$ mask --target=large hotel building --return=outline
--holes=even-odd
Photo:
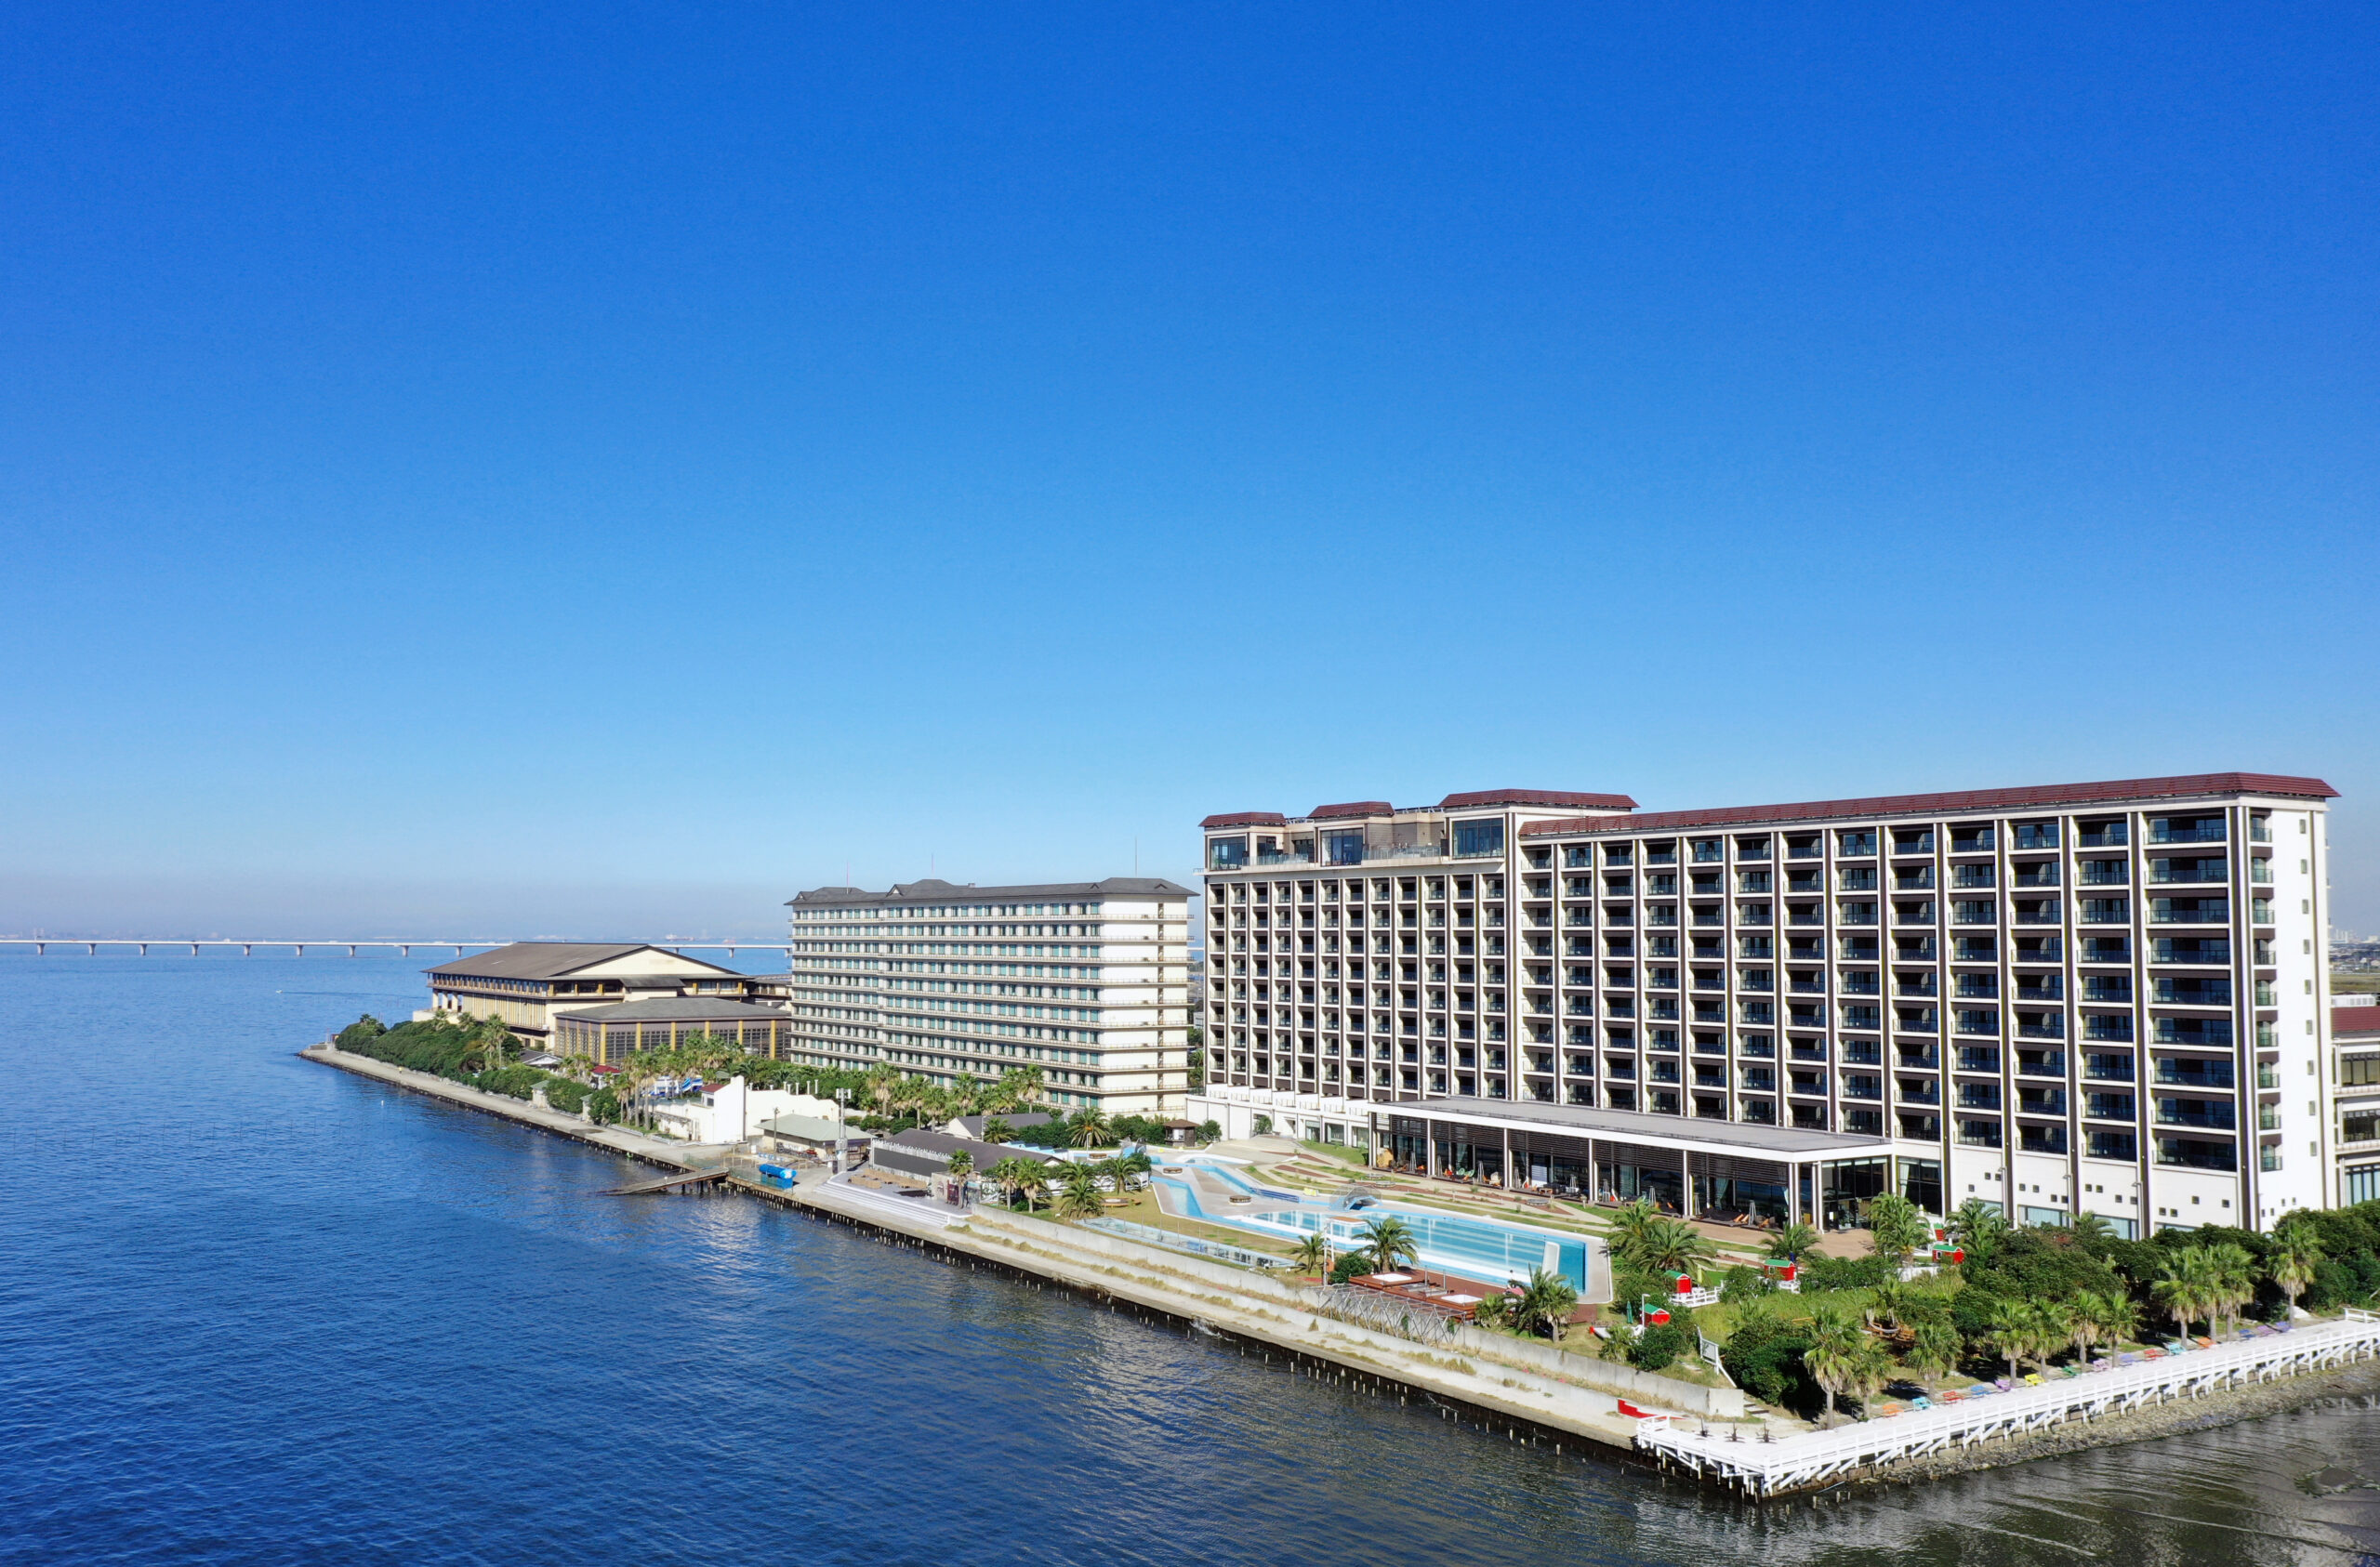
[[[1189,889],[1158,878],[1116,877],[1094,883],[975,888],[930,879],[877,892],[837,886],[806,890],[789,902],[790,1058],[841,1068],[889,1063],[907,1074],[945,1082],[992,1078],[1012,1068],[1038,1066],[1053,1104],[1144,1115],[1178,1113],[1189,1071]]]
[[[1500,789],[1403,810],[1380,801],[1208,817],[1204,825],[1207,1086],[1186,1112],[1244,1135],[1261,1113],[1289,1134],[1368,1144],[1406,1165],[1593,1193],[1649,1194],[1681,1207],[1844,1220],[1860,1197],[1897,1189],[1940,1214],[1975,1196],[2028,1223],[2096,1212],[2126,1235],[2215,1222],[2264,1229],[2293,1207],[2327,1205],[2380,1190],[2380,1145],[2342,1136],[2327,988],[2326,784],[2310,778],[2212,775],[1645,814],[1626,797]]]

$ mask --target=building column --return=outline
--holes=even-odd
[[[1435,1131],[1436,1120],[1425,1113],[1423,1116],[1425,1179],[1436,1179],[1438,1165]]]
[[[1690,1151],[1681,1150],[1681,1166],[1682,1183],[1681,1205],[1683,1217],[1690,1220],[1696,1216],[1695,1197],[1693,1192]]]
[[[1515,1182],[1513,1166],[1511,1129],[1507,1126],[1501,1129],[1502,1163],[1501,1177],[1503,1190],[1509,1192],[1514,1188]]]

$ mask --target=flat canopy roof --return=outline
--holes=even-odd
[[[1888,1153],[1892,1145],[1887,1139],[1785,1127],[1703,1120],[1591,1107],[1462,1098],[1448,1098],[1380,1106],[1382,1113],[1520,1129],[1540,1128],[1580,1138],[1606,1139],[1732,1156],[1796,1161]]]
[[[575,1021],[615,1022],[654,1021],[755,1021],[784,1018],[788,1015],[782,1009],[725,998],[700,996],[654,998],[567,1011],[558,1015]]]

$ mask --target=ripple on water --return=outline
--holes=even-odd
[[[1815,1506],[1752,1508],[1637,1473],[1462,1430],[1427,1412],[1289,1374],[1218,1343],[734,1199],[602,1199],[619,1160],[293,1060],[290,1051],[367,1006],[400,1014],[419,993],[418,964],[369,958],[122,959],[0,957],[0,1064],[40,1089],[7,1147],[0,1251],[0,1560],[64,1562],[431,1562],[1275,1563],[1302,1557],[1454,1563],[2341,1562],[2373,1520],[2372,1491],[2308,1495],[2295,1478],[2372,1448],[2380,1415],[2322,1410]]]

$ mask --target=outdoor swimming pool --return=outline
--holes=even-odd
[[[1327,1225],[1336,1243],[1350,1248],[1359,1246],[1362,1225],[1373,1218],[1391,1213],[1404,1220],[1415,1234],[1421,1266],[1488,1279],[1526,1279],[1539,1268],[1563,1276],[1592,1299],[1590,1244],[1584,1238],[1550,1230],[1384,1203],[1352,1210],[1333,1201],[1257,1186],[1227,1164],[1200,1160],[1198,1168],[1251,1197],[1262,1206],[1217,1209],[1201,1205],[1197,1191],[1189,1180],[1160,1175],[1157,1179],[1180,1198],[1187,1216],[1259,1233],[1290,1237],[1316,1232]]]

